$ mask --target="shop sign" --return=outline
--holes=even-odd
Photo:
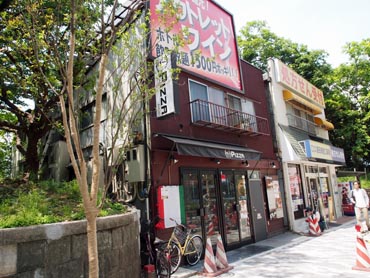
[[[175,1],[180,5],[179,17],[179,21],[173,26],[172,30],[168,30],[168,22],[174,21],[171,17],[165,20],[158,15],[165,5],[164,1],[158,0],[150,0],[151,24],[151,38],[152,56],[157,57],[162,56],[166,49],[174,49],[175,36],[182,32],[180,30],[186,30],[185,45],[180,47],[177,57],[177,65],[182,68],[235,89],[242,90],[239,59],[234,28],[233,19],[231,15],[211,1],[206,0],[200,1],[179,0]]]
[[[156,105],[157,117],[162,117],[175,112],[174,93],[174,86],[172,76],[172,71],[171,60],[170,55],[163,55],[162,57],[156,58],[154,62],[155,76],[156,100]]]
[[[332,146],[331,145],[332,159],[332,160],[338,162],[343,163],[347,162],[345,160],[344,150],[341,148],[336,147]]]
[[[245,159],[245,157],[244,153],[238,152],[227,150],[225,150],[225,157],[228,159],[243,159],[241,160]]]
[[[327,160],[332,160],[332,155],[331,146],[318,142],[310,140],[305,140],[304,143],[305,148],[306,152],[306,156],[309,158],[315,158]]]
[[[323,96],[323,92],[305,79],[293,70],[279,60],[278,59],[274,59],[275,68],[276,72],[276,81],[282,84],[286,87],[311,100],[322,107],[325,107],[324,97]]]

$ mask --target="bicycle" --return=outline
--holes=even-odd
[[[201,258],[203,253],[203,240],[201,236],[197,235],[193,235],[188,231],[187,227],[181,224],[177,223],[177,221],[171,218],[169,219],[176,223],[170,238],[167,244],[167,247],[170,253],[170,257],[171,273],[172,275],[178,269],[181,263],[183,257],[185,257],[188,264],[193,265],[197,264]]]
[[[170,278],[171,274],[171,268],[170,259],[171,249],[168,248],[166,243],[161,245],[157,246],[156,251],[156,265],[155,263],[156,274],[158,278]]]
[[[159,239],[154,237],[154,229],[155,223],[149,220],[147,223],[143,224],[143,232],[141,236],[145,243],[146,249],[141,251],[144,253],[142,254],[148,256],[148,264],[154,264],[155,266],[156,277],[161,278],[170,278],[171,273],[171,269],[170,260],[171,249],[167,247],[167,241],[163,241]]]

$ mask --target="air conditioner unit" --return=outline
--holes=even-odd
[[[138,145],[133,148],[127,151],[126,156],[127,169],[126,178],[129,182],[134,182],[145,181],[145,150],[144,145]]]

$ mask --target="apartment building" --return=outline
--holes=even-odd
[[[344,151],[340,148],[333,146],[329,140],[328,132],[335,127],[325,117],[325,105],[323,92],[286,65],[277,59],[270,59],[268,63],[268,73],[263,76],[268,85],[272,107],[271,119],[274,123],[273,128],[278,148],[278,153],[281,158],[290,228],[299,232],[307,230],[307,223],[305,223],[305,208],[309,206],[319,211],[327,223],[333,222],[342,215],[341,202],[341,193],[337,183],[336,168],[345,165]]]
[[[175,224],[171,219],[185,224],[204,238],[209,237],[216,245],[217,235],[221,234],[226,248],[230,249],[246,244],[264,239],[275,233],[284,231],[287,226],[284,205],[283,179],[275,152],[270,127],[268,104],[263,77],[263,72],[239,58],[232,15],[212,1],[180,1],[184,11],[180,18],[180,24],[190,29],[190,44],[180,49],[180,54],[176,56],[181,72],[178,79],[172,79],[169,67],[174,64],[163,58],[162,51],[171,45],[172,37],[176,32],[164,33],[164,28],[153,15],[159,1],[151,1],[152,19],[152,56],[157,60],[156,64],[165,64],[158,76],[166,81],[158,90],[156,97],[150,103],[151,116],[150,125],[151,210],[151,217],[159,216],[163,219],[157,226],[157,234],[166,238]],[[200,55],[191,55],[198,50]]]

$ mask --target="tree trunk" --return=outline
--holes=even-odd
[[[29,177],[30,180],[37,180],[39,167],[39,163],[38,148],[37,146],[40,139],[40,137],[38,136],[33,136],[29,134],[28,135],[27,139],[28,139],[25,157],[24,175]]]
[[[86,211],[87,227],[88,252],[89,270],[89,278],[98,278],[99,276],[99,262],[98,258],[97,237],[97,228],[96,223],[97,213],[97,209],[92,204],[88,210],[90,211]]]

